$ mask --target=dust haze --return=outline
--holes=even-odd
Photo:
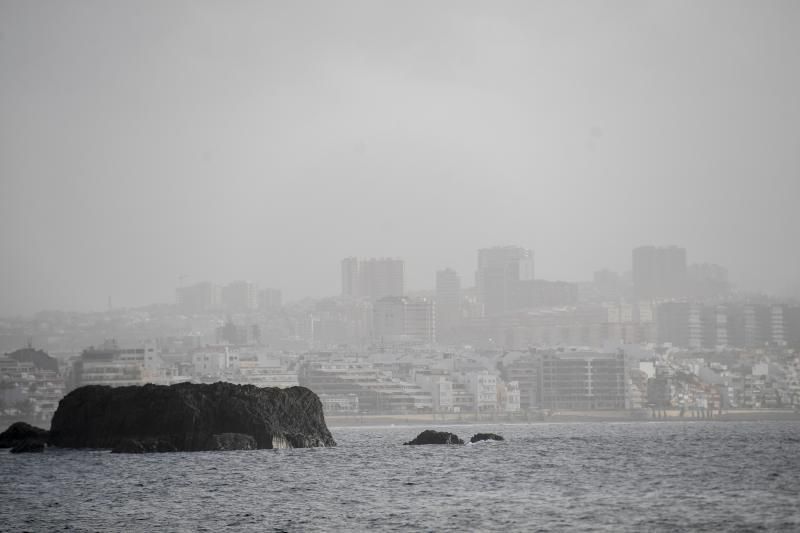
[[[43,531],[587,531],[797,531],[800,523],[800,123],[800,2],[792,0],[408,0],[226,1],[218,0],[0,0],[0,514],[10,530]]]
[[[155,2],[4,2],[0,2],[0,289],[2,316],[26,315],[43,309],[90,311],[174,302],[176,287],[208,280],[223,284],[240,278],[282,290],[286,302],[340,294],[340,260],[349,256],[403,258],[408,291],[433,290],[438,269],[452,268],[472,287],[477,249],[512,244],[535,251],[536,278],[573,282],[591,281],[595,270],[631,271],[631,249],[647,244],[685,246],[689,263],[723,264],[738,290],[790,297],[800,293],[797,204],[800,193],[800,33],[800,10],[795,2],[297,2],[287,3]]]

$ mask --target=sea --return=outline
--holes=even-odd
[[[800,531],[800,421],[731,422],[699,421],[606,423],[539,423],[535,424],[360,427],[330,428],[339,445],[334,448],[123,455],[100,451],[48,449],[44,454],[12,454],[0,450],[0,531],[260,531]],[[466,440],[474,433],[486,431],[501,434],[507,440],[463,445],[403,446],[426,428],[450,430]]]

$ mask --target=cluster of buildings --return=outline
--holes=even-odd
[[[59,401],[64,395],[66,388],[62,370],[59,366],[59,362],[44,352],[28,347],[0,356],[0,420],[17,420],[24,419],[39,423],[49,422],[55,412]]]
[[[404,260],[396,258],[346,258],[341,261],[341,295],[283,306],[277,289],[260,289],[252,282],[238,281],[221,286],[205,282],[177,289],[177,309],[196,318],[205,314],[237,316],[240,344],[251,339],[274,346],[315,349],[339,347],[443,345],[516,350],[575,345],[597,347],[609,342],[640,343],[668,343],[685,348],[800,346],[800,306],[763,299],[744,298],[732,292],[725,267],[707,263],[688,264],[686,249],[675,246],[641,246],[632,250],[630,272],[621,274],[607,270],[596,271],[591,282],[577,283],[536,279],[533,251],[519,246],[497,246],[477,250],[474,284],[465,285],[459,273],[449,267],[436,272],[432,291],[407,291]]]
[[[710,349],[727,346],[754,348],[765,346],[800,346],[800,306],[770,303],[708,303],[685,301],[662,302],[657,309],[657,333],[659,342],[668,342],[681,347]]]
[[[239,346],[228,344],[202,345],[192,349],[176,351],[157,347],[156,343],[149,341],[134,347],[120,347],[115,340],[109,340],[99,347],[90,347],[84,350],[76,357],[69,360],[65,373],[65,381],[70,389],[85,385],[100,385],[119,386],[152,383],[166,385],[181,382],[209,382],[224,381],[262,386],[288,387],[298,385],[296,367],[297,356],[274,354],[254,345]]]
[[[649,412],[653,416],[715,416],[730,409],[800,408],[800,353],[786,348],[691,350],[664,344],[615,345],[604,348],[570,347],[518,350],[477,350],[467,347],[452,351],[440,347],[418,346],[395,349],[378,348],[296,351],[276,350],[260,345],[214,344],[179,350],[157,341],[122,347],[112,340],[97,347],[85,348],[79,355],[60,361],[31,348],[11,353],[0,359],[0,387],[3,417],[47,422],[65,391],[88,384],[118,386],[150,383],[169,384],[188,381],[203,383],[222,381],[266,387],[307,386],[321,397],[327,415],[453,415],[528,419],[577,411],[612,411]]]
[[[300,383],[319,394],[328,414],[424,414],[433,413],[482,414],[514,414],[520,412],[518,383],[511,381],[505,381],[495,372],[488,370],[473,357],[458,357],[451,353],[407,351],[391,353],[384,352],[352,354],[330,352],[307,354],[300,366]]]
[[[647,403],[655,408],[692,409],[731,409],[798,408],[800,404],[800,356],[795,350],[777,349],[696,351],[672,348],[663,352],[661,356],[642,366],[642,371],[648,376]]]
[[[260,289],[257,284],[247,281],[234,281],[222,286],[209,282],[201,282],[186,286],[180,287],[176,290],[176,299],[177,307],[183,312],[193,314],[216,312],[234,313],[271,310],[280,309],[282,302],[282,294],[279,289],[269,288]]]
[[[13,351],[0,358],[0,410],[7,415],[24,412],[31,418],[48,418],[63,392],[84,384],[128,385],[132,384],[225,381],[284,387],[304,384],[319,394],[329,414],[440,413],[517,416],[543,412],[651,409],[653,416],[673,410],[707,414],[720,410],[797,406],[800,341],[800,304],[734,293],[724,268],[708,263],[688,264],[685,248],[645,246],[633,249],[630,273],[599,270],[588,283],[574,283],[536,279],[533,251],[515,245],[478,249],[474,283],[465,284],[458,272],[448,267],[436,272],[433,290],[407,291],[402,258],[347,258],[341,261],[341,295],[283,304],[280,291],[242,280],[220,285],[205,281],[176,289],[176,304],[92,314],[44,312],[29,320],[0,320],[0,350],[28,342],[28,349]],[[32,339],[48,353],[30,349]]]
[[[467,345],[489,348],[521,349],[564,345],[600,346],[608,342],[643,343],[667,342],[680,347],[693,348],[783,346],[800,346],[800,306],[765,300],[746,299],[732,294],[726,268],[709,263],[687,264],[686,249],[675,246],[644,246],[633,249],[630,274],[618,274],[605,269],[595,273],[592,283],[573,283],[536,279],[533,251],[517,246],[500,246],[478,250],[474,287],[463,287],[460,275],[450,267],[436,272],[434,291],[404,294],[401,259],[345,259],[342,263],[342,307],[360,306],[360,312],[318,318],[327,323],[313,340],[323,345],[330,340],[325,334],[336,320],[350,322],[333,329],[356,332],[362,337],[339,336],[338,343],[394,345],[401,343]],[[365,287],[381,287],[371,291]]]
[[[405,284],[404,277],[405,269],[403,260],[395,258],[381,258],[359,259],[355,257],[351,257],[341,260],[342,296],[356,298],[363,298],[373,301],[386,297],[404,296],[405,291]]]

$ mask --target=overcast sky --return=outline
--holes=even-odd
[[[690,261],[725,264],[739,286],[776,291],[800,285],[800,1],[512,2],[349,2],[0,1],[0,313],[7,315],[46,309],[103,310],[110,295],[116,307],[173,301],[178,282],[248,280],[283,289],[287,299],[338,294],[342,256],[395,256],[405,258],[409,289],[432,288],[436,269],[453,266],[468,285],[473,283],[477,247],[513,243],[534,249],[538,279],[588,280],[597,268],[630,269],[631,247],[647,243],[685,245]]]

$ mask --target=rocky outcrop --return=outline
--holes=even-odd
[[[481,441],[485,441],[489,440],[494,441],[504,441],[504,438],[502,436],[492,433],[480,433],[473,435],[470,439],[470,443],[475,443]]]
[[[170,386],[149,385],[112,388],[107,386],[85,386],[71,392],[61,400],[52,421],[49,443],[55,446],[73,448],[109,448],[119,453],[137,453],[171,451],[191,451],[315,447],[336,445],[325,423],[321,402],[313,392],[303,387],[267,388],[218,382],[213,384],[197,384],[183,383]]]
[[[212,435],[203,449],[209,451],[253,450],[258,449],[258,445],[255,439],[250,435],[239,433],[224,433]],[[147,438],[143,439],[123,439],[112,449],[112,453],[141,453],[164,452],[173,452],[178,450],[170,440],[155,438]]]
[[[431,430],[425,430],[414,439],[411,441],[404,443],[404,445],[415,445],[438,444],[464,444],[464,442],[455,434],[447,432],[442,432]]]
[[[0,434],[0,448],[12,448],[12,451],[19,449],[14,453],[19,453],[23,451],[43,451],[45,445],[48,439],[49,432],[43,429],[36,427],[24,422],[16,422],[10,426],[7,430]],[[41,450],[33,450],[33,448],[40,446]]]
[[[112,449],[112,453],[129,453],[133,454],[146,453],[152,453],[175,452],[179,450],[168,440],[164,440],[156,438],[151,438],[137,439],[127,438],[119,441]]]
[[[253,437],[249,435],[238,433],[225,433],[212,435],[207,447],[212,450],[224,451],[237,450],[250,450],[257,449],[257,443]],[[273,445],[276,443],[273,438]]]
[[[43,453],[47,446],[46,442],[40,439],[28,439],[24,441],[11,448],[10,452],[15,454],[18,453]]]

